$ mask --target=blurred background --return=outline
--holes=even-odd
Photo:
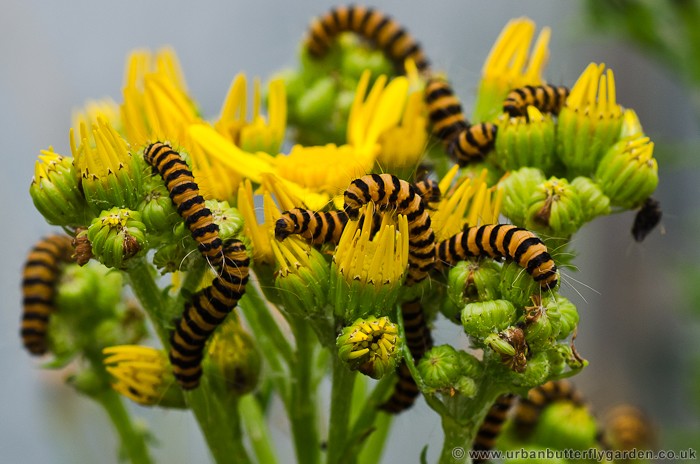
[[[629,1],[509,1],[445,0],[438,2],[396,0],[371,2],[401,22],[422,44],[435,68],[446,71],[469,113],[482,66],[493,41],[509,19],[523,15],[552,28],[551,55],[545,78],[551,83],[571,86],[589,61],[604,62],[615,71],[618,102],[637,111],[646,133],[655,141],[660,177],[657,195],[665,214],[661,226],[639,245],[631,237],[632,213],[597,219],[574,237],[579,271],[567,277],[580,294],[569,289],[563,292],[577,305],[581,318],[576,346],[591,365],[574,379],[599,415],[614,404],[625,402],[641,405],[659,426],[661,448],[700,448],[700,289],[698,233],[700,229],[700,173],[698,125],[700,110],[700,42],[682,33],[699,29],[696,1],[640,2],[660,11],[650,16]],[[34,209],[28,191],[38,150],[53,145],[58,153],[69,153],[68,134],[72,109],[92,98],[110,96],[120,102],[125,57],[134,48],[172,45],[179,56],[190,91],[206,116],[216,116],[234,74],[241,72],[266,78],[279,69],[296,65],[298,46],[310,19],[339,3],[326,0],[289,2],[227,0],[199,2],[174,1],[68,2],[4,0],[0,22],[0,130],[5,168],[0,171],[1,255],[0,280],[3,308],[0,312],[0,455],[5,463],[115,463],[117,441],[101,408],[62,385],[66,372],[45,371],[23,350],[18,333],[21,308],[20,284],[23,261],[33,242],[52,230]],[[148,425],[159,445],[153,451],[158,462],[208,462],[208,453],[194,420],[187,413],[128,406]],[[429,461],[434,461],[443,442],[438,417],[422,402],[396,419],[383,462],[417,462],[422,448],[427,444]],[[435,329],[436,342],[467,343],[458,327],[440,324]],[[282,418],[273,418],[272,430],[278,442],[281,461],[291,447]],[[670,4],[688,11],[678,16],[662,12]]]

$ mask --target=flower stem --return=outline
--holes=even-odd
[[[194,413],[211,453],[218,464],[229,463],[241,463],[246,464],[252,462],[243,443],[243,431],[241,427],[238,399],[233,397],[223,398],[210,388],[207,378],[203,376],[200,386],[196,389],[186,393],[188,404]]]
[[[313,373],[315,336],[306,322],[302,320],[292,320],[292,328],[296,342],[296,366],[291,370],[293,378],[291,402],[289,412],[298,463],[318,463],[320,459],[320,441],[318,435],[316,412],[316,397],[313,387]]]
[[[152,271],[152,267],[143,259],[142,259],[133,264],[134,265],[125,271],[130,285],[141,305],[151,320],[155,328],[159,338],[164,347],[169,347],[169,335],[167,327],[169,323],[166,316],[161,289],[156,284]]]
[[[108,389],[95,396],[95,398],[102,406],[109,416],[119,435],[122,450],[131,462],[135,464],[147,464],[152,463],[145,440],[145,434],[137,429],[131,419],[129,414],[126,409],[120,396],[114,390]]]
[[[352,392],[355,382],[354,378],[356,373],[349,370],[347,366],[336,355],[333,359],[332,387],[331,394],[331,408],[329,428],[327,464],[335,464],[344,460],[343,452],[346,447],[346,438],[348,434],[349,422],[352,403]]]
[[[256,456],[259,463],[267,463],[274,464],[278,462],[274,452],[264,415],[258,401],[254,396],[249,394],[240,398],[239,405],[241,416],[246,430]]]

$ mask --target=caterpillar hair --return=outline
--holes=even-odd
[[[482,424],[478,430],[473,443],[472,450],[476,452],[473,458],[473,463],[481,463],[489,461],[485,455],[487,451],[492,450],[506,420],[515,398],[515,394],[507,393],[499,396],[488,411]]]
[[[23,310],[20,333],[24,346],[31,355],[44,355],[48,350],[47,334],[50,315],[55,311],[55,304],[56,286],[61,273],[61,265],[72,261],[72,251],[71,238],[64,235],[50,235],[36,243],[28,255],[24,266],[22,283],[23,303]]]
[[[159,173],[163,180],[173,203],[198,245],[199,252],[215,267],[219,266],[223,258],[222,247],[222,242],[219,236],[219,227],[213,220],[212,212],[206,207],[204,198],[200,195],[198,187],[191,172],[179,153],[163,142],[156,142],[149,145],[144,151],[144,160]]]
[[[209,286],[195,294],[187,305],[181,318],[176,322],[174,330],[171,335],[171,346],[169,354],[175,378],[183,389],[189,390],[197,387],[202,373],[201,363],[206,342],[217,327],[233,309],[244,293],[249,271],[248,267],[250,263],[244,244],[240,240],[232,239],[223,246],[224,257],[219,276]]]
[[[642,242],[648,234],[658,225],[662,217],[662,212],[659,201],[649,197],[643,204],[639,211],[636,214],[631,232],[636,242]]]
[[[403,71],[405,59],[412,58],[420,72],[427,71],[429,67],[429,63],[420,46],[406,30],[397,22],[385,14],[370,8],[360,6],[350,5],[335,7],[319,18],[315,18],[309,27],[305,46],[312,57],[320,58],[325,55],[338,35],[344,32],[352,32],[373,43],[382,50],[398,70]]]
[[[430,331],[425,319],[422,306],[419,299],[402,303],[401,308],[405,331],[406,343],[415,362],[419,361],[428,350],[432,348],[433,342]],[[405,362],[402,360],[397,370],[397,381],[392,394],[386,402],[379,408],[392,414],[398,414],[408,409],[412,406],[419,395],[420,391]]]
[[[356,218],[359,213],[360,207],[372,200],[381,211],[393,206],[397,213],[405,215],[408,221],[409,237],[409,262],[407,282],[410,286],[425,279],[435,263],[435,236],[431,226],[431,221],[424,203],[411,184],[390,174],[371,174],[352,181],[350,185],[344,194],[344,209],[350,218]]]
[[[438,265],[452,265],[471,257],[487,256],[496,259],[504,258],[515,262],[526,270],[543,289],[554,289],[558,282],[558,274],[556,265],[547,250],[546,245],[533,233],[525,229],[507,224],[495,224],[476,227],[465,227],[463,231],[456,234],[450,238],[439,242],[437,246],[437,255]]]
[[[524,438],[531,434],[535,427],[543,410],[549,405],[558,401],[566,401],[570,402],[576,406],[585,406],[585,400],[579,391],[568,380],[559,380],[555,381],[550,381],[540,386],[530,389],[528,393],[527,398],[521,397],[515,409],[514,418],[514,426],[517,435]]]
[[[544,84],[545,85],[533,86],[529,85],[511,90],[504,101],[503,107],[503,111],[511,117],[523,116],[527,116],[527,106],[533,106],[542,112],[558,114],[564,105],[568,97],[570,92],[567,87]]]

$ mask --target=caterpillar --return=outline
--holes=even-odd
[[[658,225],[662,217],[662,212],[659,201],[649,197],[644,203],[636,215],[634,221],[631,232],[636,242],[642,242],[648,234]]]
[[[70,237],[63,235],[50,235],[37,242],[28,255],[23,270],[22,290],[23,296],[23,310],[20,333],[24,346],[31,355],[43,355],[48,351],[47,332],[50,315],[55,311],[54,300],[56,293],[56,286],[61,270],[61,264],[73,261],[71,256],[73,251]]]
[[[511,117],[523,116],[527,116],[527,106],[533,106],[543,112],[558,114],[565,102],[570,92],[567,87],[544,84],[545,85],[533,86],[529,85],[511,90],[508,94],[503,105],[503,111]]]
[[[343,211],[338,211],[320,212],[297,208],[283,212],[281,216],[275,223],[275,238],[280,241],[292,234],[298,234],[315,245],[326,243],[333,243],[337,244],[348,221],[348,215]]]
[[[219,275],[210,286],[196,293],[187,304],[182,316],[176,323],[170,339],[171,345],[169,356],[175,378],[183,389],[192,389],[197,387],[202,373],[201,363],[206,342],[217,327],[233,309],[244,294],[249,272],[248,267],[250,263],[244,244],[240,240],[232,239],[223,246],[224,256]]]
[[[540,386],[530,389],[526,398],[520,398],[516,407],[513,421],[516,433],[523,438],[527,437],[534,429],[543,410],[552,403],[558,401],[567,401],[572,403],[576,406],[585,406],[585,400],[578,390],[568,380],[559,380],[555,381],[550,381]]]
[[[446,80],[439,78],[432,77],[427,82],[424,93],[425,99],[433,134],[447,144],[461,132],[467,129],[469,125],[463,113],[461,103]]]
[[[423,309],[419,298],[401,304],[401,308],[404,324],[406,343],[415,362],[418,362],[433,345],[433,341],[423,313]],[[397,370],[398,379],[392,394],[386,402],[381,405],[380,409],[392,414],[398,414],[410,408],[421,393],[405,361],[402,360]]]
[[[398,70],[403,71],[405,59],[412,58],[420,72],[428,70],[429,63],[421,47],[405,29],[397,22],[385,14],[370,8],[360,6],[351,5],[335,7],[319,18],[315,18],[310,25],[305,43],[305,47],[312,57],[320,58],[325,55],[338,35],[344,32],[352,32],[371,42],[375,43],[386,55]]]
[[[441,193],[438,182],[432,179],[426,178],[425,179],[418,181],[413,184],[415,190],[418,195],[422,198],[425,203],[435,203],[440,201],[441,197]]]
[[[370,174],[354,180],[344,193],[344,209],[350,218],[356,218],[362,205],[372,200],[382,211],[394,206],[397,213],[405,215],[408,221],[409,237],[408,277],[406,282],[410,285],[420,282],[426,278],[435,261],[435,236],[431,226],[431,221],[423,201],[411,184],[390,174]]]
[[[465,260],[470,257],[487,256],[497,259],[502,258],[514,261],[524,268],[543,289],[554,289],[558,282],[558,275],[557,268],[546,247],[540,239],[528,230],[507,224],[496,224],[471,227],[465,226],[464,230],[445,240],[438,243],[436,252],[438,264],[454,265],[456,262]]]
[[[489,460],[486,456],[487,452],[494,448],[495,442],[500,433],[505,421],[514,401],[515,395],[510,393],[500,395],[489,409],[483,422],[478,430],[473,442],[472,449],[474,453],[472,457],[474,463],[483,463]]]
[[[629,450],[636,449],[640,450],[653,448],[655,443],[655,434],[651,422],[642,411],[635,407],[630,405],[620,405],[615,407],[606,414],[603,427],[599,433],[598,440],[602,448],[610,450]]]
[[[144,151],[144,160],[159,173],[163,180],[173,203],[198,245],[199,252],[213,265],[217,267],[221,264],[223,256],[222,249],[222,242],[219,236],[219,227],[213,220],[212,212],[206,207],[204,198],[200,195],[198,187],[191,172],[179,153],[171,148],[167,143],[156,142],[149,145]]]
[[[497,126],[491,122],[478,123],[480,124],[469,125],[466,130],[462,130],[450,143],[447,150],[449,154],[459,166],[464,166],[470,163],[483,159],[494,147],[497,134]]]

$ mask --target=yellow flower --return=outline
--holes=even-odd
[[[351,325],[344,328],[337,341],[338,353],[339,358],[348,363],[351,369],[355,369],[373,378],[378,379],[395,370],[399,352],[400,340],[398,333],[398,326],[390,321],[387,317],[369,317],[365,319],[358,319]]]
[[[486,182],[488,172],[484,169],[478,178],[463,177],[450,189],[451,184],[460,167],[455,165],[439,183],[441,192],[445,192],[435,210],[431,215],[431,220],[437,241],[442,241],[461,231],[465,225],[474,226],[481,224],[492,224],[497,223],[503,196],[503,189],[497,186],[488,188]]]
[[[247,90],[247,82],[245,74],[238,74],[233,80],[221,110],[220,118],[215,124],[215,128],[223,135],[237,146],[248,152],[262,151],[271,154],[278,154],[285,136],[287,110],[286,95],[284,83],[280,78],[274,79],[269,83],[268,106],[268,113],[269,123],[260,113],[261,101],[260,82],[258,78],[254,79],[254,92],[252,108],[252,118],[248,120],[247,115],[248,111],[246,94]]]
[[[106,370],[114,379],[111,385],[114,390],[137,403],[147,406],[158,405],[165,407],[177,407],[181,408],[185,406],[184,399],[182,392],[175,384],[174,376],[166,355],[162,350],[138,345],[122,345],[104,348],[103,353],[106,357],[103,361]]]
[[[473,117],[476,122],[491,120],[501,112],[503,101],[510,90],[527,85],[540,85],[542,81],[542,72],[547,63],[549,56],[548,44],[551,33],[549,28],[543,28],[529,54],[530,48],[535,31],[535,23],[527,18],[518,18],[510,21],[504,28],[492,48],[482,68],[482,79],[479,86]]]
[[[83,125],[87,128],[97,124],[98,119],[102,119],[118,130],[116,131],[121,131],[122,124],[121,122],[119,105],[112,98],[105,98],[97,100],[88,100],[83,107],[73,111],[72,122],[72,127],[79,128]]]

